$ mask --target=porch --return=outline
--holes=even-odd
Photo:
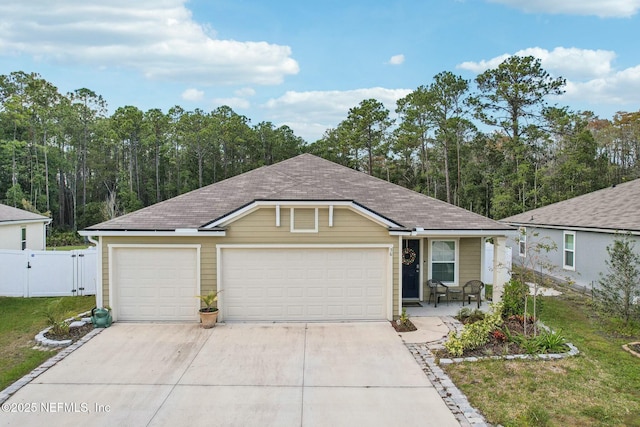
[[[482,305],[481,309],[488,310],[488,300],[499,301],[503,287],[509,279],[511,264],[510,248],[505,247],[506,240],[503,236],[444,236],[407,236],[402,239],[401,266],[402,301],[410,315],[421,316],[435,316],[456,314],[462,307],[462,287],[470,280],[480,280],[486,285],[493,285],[488,295],[483,288]],[[448,287],[450,301],[447,305],[447,299],[442,296],[435,307],[434,298],[429,298],[430,289],[427,283],[430,279],[438,280]],[[477,302],[472,299],[470,308],[477,308]],[[418,303],[422,306],[409,307],[410,303]],[[486,242],[491,237],[492,242]]]

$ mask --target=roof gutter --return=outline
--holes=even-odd
[[[417,228],[412,230],[410,234],[412,236],[461,236],[459,237],[468,236],[483,236],[487,237],[496,236],[505,236],[518,231],[512,228],[498,229],[472,229],[468,230],[460,229],[429,229]]]
[[[568,226],[527,223],[523,222],[522,223],[514,222],[502,222],[516,227],[529,227],[534,228],[555,229],[573,231],[579,231],[600,233],[613,234],[624,234],[628,233],[634,235],[640,235],[640,230],[630,230],[609,228],[587,227]]]
[[[81,236],[92,237],[90,236],[97,237],[105,236],[112,237],[118,236],[147,237],[175,237],[179,236],[188,237],[210,237],[214,236],[218,237],[222,237],[226,236],[226,230],[207,230],[205,231],[197,229],[186,229],[167,230],[82,230],[78,232]]]

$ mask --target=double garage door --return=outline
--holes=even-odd
[[[220,251],[220,281],[223,291],[222,315],[224,320],[287,321],[354,320],[381,320],[387,318],[387,309],[390,260],[388,248],[225,248]]]
[[[282,247],[244,248],[229,246],[218,250],[218,279],[223,292],[220,296],[221,319],[228,321],[308,321],[337,320],[382,320],[387,318],[390,294],[390,263],[389,249],[385,247],[308,248],[302,247]],[[196,321],[199,302],[195,295],[199,295],[199,250],[192,247],[118,247],[112,251],[112,290],[115,294],[118,319],[132,321]]]

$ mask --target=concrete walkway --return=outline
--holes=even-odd
[[[460,425],[396,332],[385,322],[366,323],[294,324],[226,324],[207,331],[192,324],[114,324],[24,387],[2,405],[0,424],[22,426],[60,425],[123,426],[231,426],[357,426],[456,426]],[[440,327],[425,320],[424,328],[441,335]]]

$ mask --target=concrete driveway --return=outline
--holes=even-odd
[[[117,323],[98,335],[19,391],[2,405],[0,424],[22,426],[60,425],[123,426],[391,426],[460,426],[391,326],[387,322],[372,323],[282,324],[226,324],[206,331],[193,324],[143,324]]]

